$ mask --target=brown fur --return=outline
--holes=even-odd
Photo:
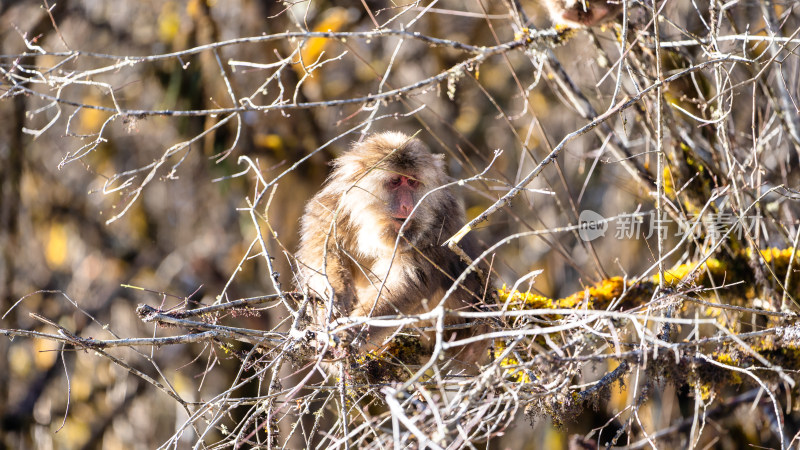
[[[401,316],[423,313],[438,305],[444,293],[467,267],[453,252],[440,245],[465,223],[463,208],[450,189],[442,189],[428,195],[405,225],[393,260],[397,232],[389,210],[390,192],[384,187],[391,176],[401,175],[418,180],[421,184],[416,202],[426,193],[448,181],[441,155],[434,155],[419,141],[399,133],[382,133],[371,136],[334,161],[333,170],[321,191],[308,202],[301,224],[301,237],[297,257],[299,268],[299,287],[318,299],[313,314],[314,326],[321,330],[326,328],[329,299],[333,301],[332,320],[346,316]],[[483,291],[480,277],[472,272],[446,302],[447,309],[464,311],[473,309]],[[396,329],[372,327],[358,334],[365,340],[359,346],[361,352],[379,348]],[[485,353],[486,344],[480,342],[458,353],[459,358],[473,363]],[[455,332],[456,336],[446,333],[445,339],[466,337],[483,330],[482,325]],[[419,338],[424,350],[430,353],[435,337],[435,333],[425,333]],[[468,235],[462,242],[462,248],[473,257],[474,246]],[[458,318],[450,318],[448,324],[463,323]],[[385,284],[379,298],[378,291],[385,278]]]

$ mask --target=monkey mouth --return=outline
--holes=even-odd
[[[395,231],[399,232],[401,228],[406,221],[408,217],[392,217],[391,219],[393,223]],[[407,232],[410,227],[411,223],[405,227],[405,232],[406,230]]]

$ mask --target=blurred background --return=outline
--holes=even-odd
[[[3,0],[0,7],[0,327],[51,332],[55,329],[29,315],[33,311],[84,337],[148,337],[171,333],[140,322],[134,310],[139,303],[168,309],[188,301],[203,304],[275,293],[275,285],[254,238],[263,231],[281,288],[294,288],[289,255],[296,249],[302,207],[324,182],[331,160],[367,133],[394,129],[415,135],[447,158],[449,174],[458,180],[482,172],[500,149],[483,182],[460,187],[469,219],[478,215],[520,181],[567,136],[589,123],[589,119],[634,97],[635,105],[619,110],[602,125],[569,140],[560,155],[511,202],[474,231],[485,249],[518,232],[537,230],[555,231],[508,241],[493,254],[496,287],[510,285],[536,269],[544,272],[520,287],[553,298],[565,297],[607,277],[650,275],[659,253],[656,235],[646,236],[652,221],[646,217],[639,236],[617,236],[618,222],[590,245],[573,233],[555,229],[577,224],[580,211],[591,210],[608,217],[655,209],[658,125],[667,149],[689,163],[663,183],[685,217],[696,213],[733,178],[748,203],[772,186],[797,187],[797,42],[781,47],[732,39],[709,44],[705,35],[796,36],[800,19],[795,2],[769,2],[771,17],[760,2],[660,1],[659,41],[679,43],[655,60],[652,3],[631,2],[626,36],[617,21],[491,54],[484,60],[451,70],[487,48],[520,39],[527,31],[552,26],[540,2],[445,1],[412,3],[385,1],[172,1],[100,2],[73,0],[50,2]],[[189,415],[172,397],[103,357],[45,340],[2,338],[0,348],[0,445],[9,448],[154,448],[170,440]],[[212,347],[196,345],[114,350],[113,354],[191,402],[207,401],[232,384],[241,360]],[[565,448],[570,435],[607,424],[630,401],[629,392],[611,392],[607,403],[556,430],[545,415],[534,420],[520,410],[511,426],[486,445],[495,448]],[[764,201],[771,215],[755,245],[791,246],[797,219],[795,200],[771,194]],[[664,428],[681,415],[681,393],[670,385],[641,418],[651,430]],[[665,116],[656,118],[654,95],[635,97],[661,76],[665,77],[726,54],[757,61],[746,63],[732,59],[689,72],[664,87]],[[286,32],[371,32],[378,26],[466,44],[470,49],[390,34],[336,38],[280,36]],[[276,306],[232,319],[230,324],[257,329],[281,327],[287,312]],[[682,242],[675,222],[666,240],[668,266],[690,260],[702,245]],[[282,177],[256,207],[257,222],[246,211],[262,187],[241,156],[249,157],[267,182]],[[748,443],[769,439],[769,425],[750,424],[734,429]],[[374,102],[364,96],[415,85],[421,85]],[[185,447],[199,438],[188,431],[172,443]],[[622,38],[629,52],[621,69],[618,63]],[[273,35],[275,39],[232,40]],[[699,154],[683,157],[687,147]],[[206,435],[206,444],[222,439]]]

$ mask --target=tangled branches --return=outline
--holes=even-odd
[[[467,448],[526,440],[542,447],[562,445],[570,433],[575,445],[631,448],[746,443],[785,448],[797,445],[798,303],[800,115],[798,106],[800,15],[794,2],[637,1],[608,4],[594,29],[569,29],[542,16],[558,2],[384,2],[252,4],[248,2],[140,2],[121,5],[121,14],[77,2],[0,5],[0,18],[11,25],[0,42],[0,298],[4,311],[1,334],[15,339],[0,346],[8,372],[0,402],[3,445],[21,447],[53,443],[77,447],[145,439],[144,446],[252,447]],[[442,236],[453,248],[465,234],[475,235],[498,284],[496,300],[479,311],[432,310],[420,315],[339,318],[333,327],[383,326],[403,329],[388,346],[360,355],[308,323],[308,297],[287,287],[294,284],[297,223],[303,204],[325,179],[328,161],[351,142],[380,129],[403,129],[444,153],[470,218],[455,236]],[[491,342],[490,352],[474,372],[456,370],[437,356],[474,340]],[[487,324],[486,333],[449,341],[437,326],[453,315]],[[418,333],[437,332],[433,358],[421,351]]]

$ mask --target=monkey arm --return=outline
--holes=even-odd
[[[343,261],[340,252],[330,246],[326,251],[321,248],[298,252],[298,260],[300,264],[300,270],[301,286],[319,302],[325,304],[326,308],[319,308],[319,318],[323,319],[328,316],[327,311],[329,306],[333,308],[330,317],[333,319],[351,314],[354,302],[355,292],[351,273],[348,269],[348,261]]]
[[[325,325],[329,320],[348,315],[352,312],[355,295],[352,277],[346,257],[338,246],[333,212],[335,205],[332,201],[332,196],[320,193],[310,202],[302,221],[301,241],[296,255],[299,269],[299,287],[315,298],[317,305],[314,321],[319,325]]]

